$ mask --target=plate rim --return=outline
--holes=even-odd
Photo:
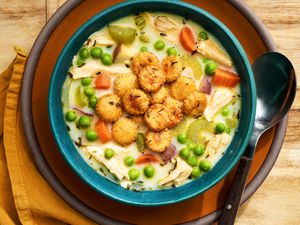
[[[69,0],[60,7],[47,22],[39,34],[33,45],[26,63],[21,91],[21,113],[25,136],[29,146],[29,149],[33,157],[35,164],[45,179],[58,195],[63,199],[74,209],[94,222],[101,223],[121,225],[129,223],[120,221],[104,215],[88,206],[69,191],[55,175],[45,158],[39,145],[33,123],[32,110],[32,89],[35,72],[40,55],[47,42],[48,38],[56,27],[74,8],[80,4],[84,0]],[[278,124],[273,141],[268,154],[264,162],[259,170],[245,189],[242,199],[242,204],[250,198],[261,185],[270,172],[280,152],[286,131],[288,115]],[[227,0],[230,4],[243,14],[243,15],[256,29],[268,51],[277,51],[276,46],[271,36],[262,22],[244,1],[234,0]],[[189,222],[183,223],[187,225],[200,225],[209,224],[216,221],[221,213],[221,208],[211,213]]]

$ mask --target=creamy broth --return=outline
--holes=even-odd
[[[157,12],[151,12],[122,18],[109,24],[109,26],[117,26],[135,29],[137,34],[132,43],[120,44],[110,34],[108,26],[92,34],[82,46],[90,51],[95,47],[101,48],[103,52],[111,56],[115,54],[117,46],[121,49],[112,65],[106,65],[98,58],[94,58],[90,55],[84,59],[78,54],[74,56],[72,64],[62,90],[63,111],[66,116],[66,124],[75,147],[80,154],[91,167],[101,175],[120,185],[125,188],[133,190],[154,190],[180,186],[199,177],[206,172],[205,168],[201,170],[200,162],[205,161],[209,166],[209,171],[220,160],[234,136],[238,126],[241,104],[239,84],[229,87],[225,81],[225,85],[216,85],[211,81],[218,72],[211,76],[206,75],[207,64],[212,61],[223,71],[229,71],[230,75],[236,73],[234,65],[227,65],[231,60],[222,46],[213,35],[204,30],[201,26],[194,22],[175,15]],[[93,87],[95,92],[91,94],[99,99],[109,94],[115,95],[113,87],[115,80],[123,74],[132,73],[131,60],[141,52],[141,47],[147,47],[147,52],[154,53],[161,63],[167,55],[167,49],[173,47],[176,51],[176,57],[183,62],[183,68],[180,76],[191,78],[195,85],[196,91],[200,93],[205,78],[211,87],[210,94],[202,93],[207,99],[207,105],[202,115],[192,116],[181,112],[183,118],[181,123],[175,126],[166,128],[171,135],[170,143],[176,150],[169,161],[164,162],[161,157],[161,153],[151,150],[148,146],[142,151],[138,149],[136,141],[125,145],[119,144],[113,139],[106,141],[102,141],[97,129],[97,122],[102,119],[91,104],[85,92],[85,87]],[[208,35],[208,40],[213,42],[214,46],[218,46],[216,56],[201,50],[201,41],[199,41],[199,51],[190,52],[184,46],[179,36],[184,27],[188,27],[194,34],[193,38],[197,41],[201,39],[198,35],[201,31]],[[232,95],[231,99],[211,116],[213,110],[207,108],[214,104],[213,98],[219,91],[223,97],[222,92]],[[125,165],[124,160],[127,156],[132,156],[135,162],[142,154],[150,154],[156,158],[158,162],[136,163],[131,166]],[[181,164],[187,169],[181,171],[181,175],[186,172],[185,180],[181,180],[179,175],[165,184],[159,183],[166,178]],[[105,73],[109,73],[110,81],[110,86],[104,89],[95,87],[96,80]],[[197,164],[192,166],[180,151],[188,147],[190,156],[196,158]],[[157,24],[162,26],[171,21],[171,24],[176,24],[175,30],[163,32],[161,27],[157,28]],[[138,125],[137,132],[147,135],[147,131],[152,129],[143,123]],[[141,31],[136,24],[136,16],[142,16],[145,20],[145,26]],[[79,119],[84,116],[90,117],[90,123],[88,127],[81,126]],[[203,155],[196,155],[192,152],[198,144],[205,149]],[[196,125],[193,134],[192,124],[199,120],[208,127],[201,130]],[[107,148],[114,150],[114,156],[108,159],[102,156]],[[150,178],[145,175],[144,168],[151,165],[154,172]],[[133,168],[140,172],[138,178],[132,179],[129,174]],[[164,50],[157,50],[156,41],[161,39],[165,45]],[[96,138],[87,137],[87,130],[94,130],[97,134]],[[134,116],[124,110],[124,105],[122,105],[122,117],[128,116],[131,120]],[[91,78],[89,85],[84,86],[81,80],[87,77]],[[149,42],[147,43],[139,39],[141,35],[148,35]],[[111,134],[112,122],[105,122],[107,129]],[[66,115],[71,111],[76,114],[76,120]],[[188,140],[179,142],[177,138],[181,134]],[[163,85],[168,89],[176,80]],[[214,145],[211,140],[217,137],[225,138],[216,141]],[[208,145],[213,146],[214,152],[208,152]],[[209,44],[204,38],[202,45]],[[163,23],[159,24],[158,18],[162,18]],[[200,167],[199,174],[193,171]],[[119,175],[114,169],[121,171]],[[180,104],[185,104],[183,99]],[[222,64],[222,56],[225,61]],[[172,98],[170,92],[168,98]]]

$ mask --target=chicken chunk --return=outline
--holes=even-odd
[[[82,78],[94,76],[96,73],[101,72],[107,72],[112,74],[121,73],[130,73],[131,71],[123,65],[121,64],[114,64],[108,67],[99,62],[95,61],[89,61],[82,66],[80,67],[75,67],[73,66],[70,70],[71,75],[72,73],[72,79],[80,79]]]
[[[124,63],[130,60],[134,55],[134,53],[132,51],[131,47],[124,45],[120,45],[120,47],[114,50],[118,52],[118,54],[116,54],[115,58],[114,63]]]
[[[102,145],[101,147],[95,146],[87,146],[86,148],[86,152],[91,155],[98,161],[106,167],[110,172],[110,173],[114,174],[119,181],[129,181],[127,170],[123,162],[124,158],[130,151],[127,149],[121,148],[117,149],[117,150],[112,158],[108,159],[105,158],[104,149]]]
[[[202,40],[198,40],[196,47],[198,52],[205,57],[209,58],[223,65],[228,67],[232,67],[232,63],[231,59],[220,47],[217,43],[210,38],[206,40],[200,39]]]
[[[206,119],[210,122],[211,122],[213,118],[221,109],[232,101],[235,95],[235,93],[230,90],[226,88],[220,88],[216,90],[213,95],[210,99],[205,109],[203,114]]]
[[[159,181],[159,185],[161,186],[170,187],[174,185],[176,186],[180,186],[182,184],[187,180],[190,175],[192,171],[192,167],[191,167],[183,160],[179,157],[178,156],[175,158],[176,162],[175,168],[174,170],[170,172],[168,176]]]
[[[212,156],[214,155],[219,151],[223,150],[226,145],[230,142],[230,135],[223,133],[224,134],[219,134],[217,135],[209,141],[206,147],[206,155],[208,156]]]
[[[92,34],[86,43],[88,47],[97,46],[112,46],[116,44],[116,42],[112,39],[110,35],[104,32],[97,32],[93,34]]]
[[[94,75],[98,72],[100,72],[99,65],[101,63],[93,62],[89,62],[80,67],[72,67],[70,70],[71,75],[72,73],[72,78],[75,79],[79,79],[87,77],[90,77]]]

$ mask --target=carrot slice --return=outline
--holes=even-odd
[[[195,41],[196,43],[194,36],[194,32],[188,27],[183,27],[180,33],[180,42],[184,49],[190,52],[192,52],[196,50]]]
[[[111,79],[110,75],[107,74],[103,74],[98,76],[97,77],[95,81],[95,88],[98,89],[109,89],[110,87]]]
[[[217,69],[212,79],[212,83],[217,86],[222,86],[232,88],[236,86],[240,81],[240,77],[236,74],[229,71],[226,71],[221,69]]]
[[[102,143],[105,143],[113,139],[112,138],[112,137],[110,132],[105,122],[104,121],[98,120],[95,126],[96,131],[99,138]]]
[[[143,164],[153,162],[153,163],[158,162],[158,160],[153,154],[147,153],[145,154],[144,154],[140,156],[136,159],[136,164]]]

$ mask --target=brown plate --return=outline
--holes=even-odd
[[[72,206],[84,215],[98,223],[111,223],[118,224],[117,220],[125,221],[129,223],[148,224],[168,224],[181,223],[198,219],[196,224],[203,224],[210,223],[218,218],[219,210],[223,205],[228,190],[234,174],[235,169],[224,179],[208,191],[194,198],[171,206],[153,207],[147,208],[124,205],[109,199],[99,194],[89,187],[75,174],[64,160],[56,146],[50,130],[47,109],[48,86],[52,70],[60,52],[76,29],[94,15],[111,5],[121,2],[121,0],[106,1],[90,0],[71,0],[59,9],[40,34],[32,50],[27,63],[22,88],[22,115],[27,138],[37,166],[43,175],[56,192]],[[236,36],[243,46],[251,63],[262,54],[267,51],[275,50],[274,44],[261,23],[241,1],[197,0],[186,0],[209,12],[223,22]],[[261,184],[270,171],[279,153],[283,140],[287,123],[287,117],[278,127],[270,129],[260,140],[252,165],[248,181],[248,185],[243,196],[243,202],[248,199]],[[108,217],[116,219],[115,221]]]

